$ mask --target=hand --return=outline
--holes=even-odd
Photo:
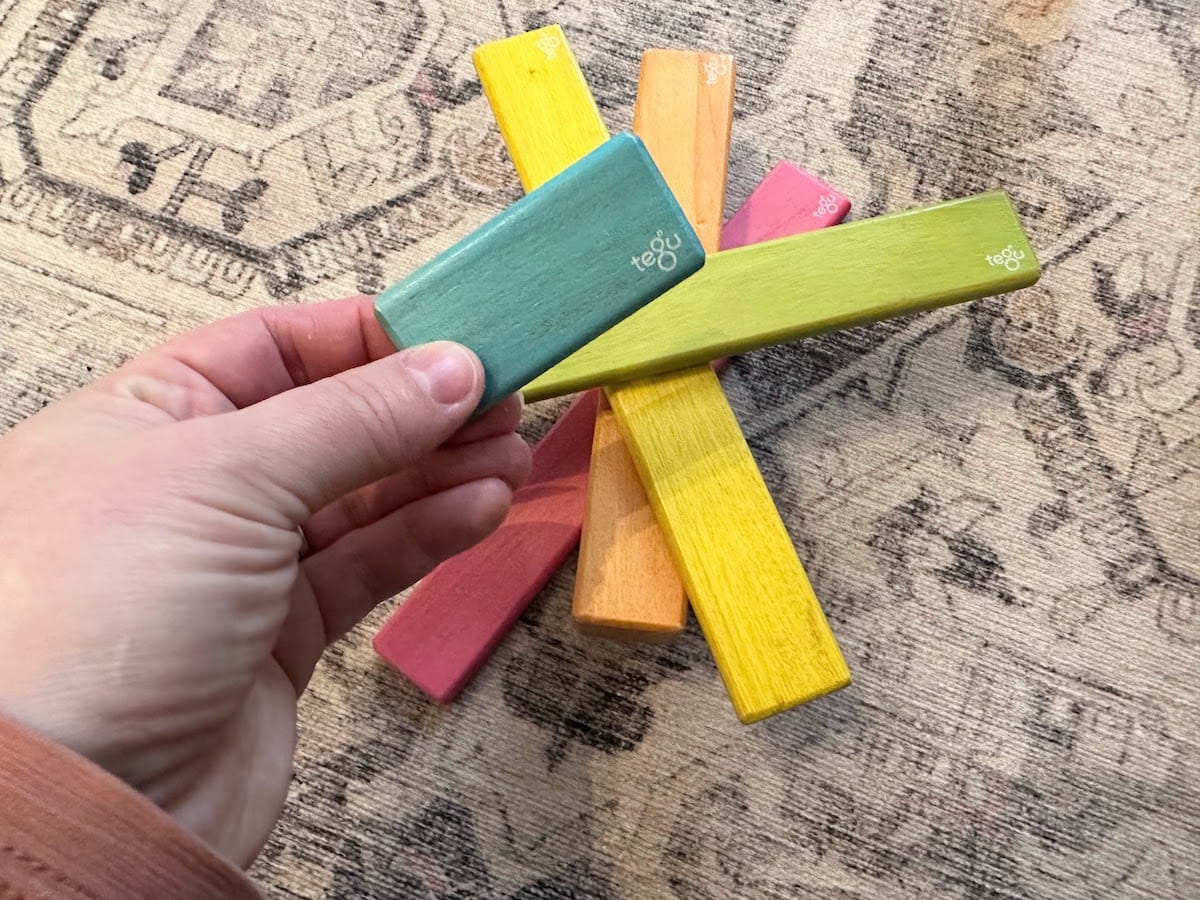
[[[374,605],[411,584],[440,562],[483,538],[501,522],[530,465],[530,451],[514,432],[521,416],[515,397],[465,425],[482,392],[483,372],[475,355],[456,344],[432,344],[395,354],[363,298],[248,312],[179,338],[40,412],[0,439],[0,712],[83,754],[142,792],[229,859],[244,866],[257,855],[276,821],[288,791],[295,741],[296,703],[325,647],[355,625]]]

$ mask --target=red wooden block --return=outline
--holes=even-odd
[[[475,547],[447,561],[427,576],[388,620],[374,639],[374,650],[433,699],[446,704],[455,698],[523,611],[579,542],[585,504],[598,392],[582,394],[534,449],[531,478],[514,496],[511,512],[497,531]],[[834,224],[843,219],[851,204],[839,193],[792,163],[781,162],[769,173],[722,230],[722,249],[783,237]]]

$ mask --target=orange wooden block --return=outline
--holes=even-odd
[[[606,402],[598,415],[594,433],[588,497],[575,584],[573,615],[577,626],[586,632],[619,639],[668,640],[683,628],[687,614],[686,593],[666,541],[611,409]],[[671,50],[649,50],[643,55],[633,129],[647,144],[672,191],[709,253],[720,249],[735,80],[733,59],[727,55]]]
[[[633,130],[652,150],[653,157],[708,253],[720,250],[729,148],[733,115],[735,68],[733,58],[727,55],[671,50],[649,50],[642,56]]]
[[[686,622],[687,608],[685,592],[669,549],[608,401],[603,399],[594,426],[585,521],[583,526],[572,615],[578,627],[587,634],[620,640],[667,641],[679,632]]]

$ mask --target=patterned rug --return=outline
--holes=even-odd
[[[569,621],[572,558],[458,704],[435,708],[374,657],[368,642],[387,608],[330,653],[303,704],[299,766],[286,815],[254,872],[271,897],[490,898],[1200,897],[1200,149],[1200,10],[1192,0],[701,0],[695,3],[502,0],[0,0],[0,428],[176,331],[258,304],[379,290],[520,196],[469,60],[475,44],[553,21],[563,24],[613,130],[629,127],[641,50],[654,45],[731,51],[740,65],[729,209],[782,157],[803,164],[851,197],[856,219],[999,186],[1011,192],[1045,265],[1041,284],[1021,293],[750,355],[731,367],[727,389],[857,680],[849,689],[747,729],[737,724],[695,623],[668,648],[621,647],[576,636]],[[530,409],[526,432],[536,438],[558,407]]]

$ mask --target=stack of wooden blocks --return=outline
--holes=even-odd
[[[732,57],[713,53],[652,49],[643,56],[632,133],[610,138],[562,29],[551,26],[480,47],[473,60],[527,196],[492,222],[378,298],[378,317],[398,347],[438,338],[459,340],[479,352],[489,379],[482,407],[521,387],[529,401],[583,391],[534,450],[533,472],[500,529],[483,543],[443,564],[419,584],[374,639],[377,652],[440,703],[453,701],[537,593],[578,544],[573,619],[586,633],[629,640],[667,641],[684,627],[690,601],[740,721],[753,722],[848,685],[850,673],[717,378],[723,358],[733,353],[1018,289],[1036,282],[1040,267],[1008,199],[999,191],[839,226],[851,206],[843,195],[793,164],[780,163],[727,222],[724,209],[736,70]]]

